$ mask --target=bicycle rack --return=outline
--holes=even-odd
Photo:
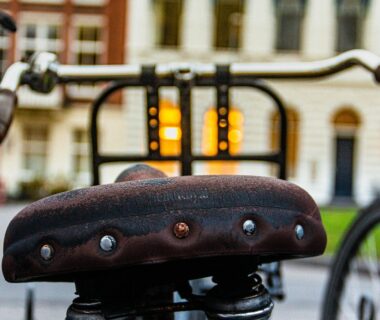
[[[216,74],[213,78],[203,78],[194,74],[190,69],[185,69],[175,72],[173,76],[166,78],[158,78],[155,73],[155,66],[143,66],[141,78],[136,80],[131,79],[112,82],[100,95],[93,104],[91,111],[91,119],[90,123],[91,133],[92,161],[92,185],[99,185],[99,172],[101,164],[119,162],[164,161],[178,161],[181,166],[181,175],[192,175],[192,162],[197,161],[213,161],[217,160],[230,161],[260,161],[278,164],[278,178],[286,180],[286,155],[287,119],[284,104],[280,98],[266,83],[259,79],[248,77],[237,77],[230,74],[229,65],[217,65]],[[269,96],[274,102],[280,114],[279,147],[279,151],[262,154],[253,153],[238,155],[230,155],[228,138],[229,92],[232,87],[248,87],[259,91]],[[146,91],[147,137],[148,154],[142,155],[116,154],[117,155],[101,154],[99,150],[98,117],[101,108],[106,100],[112,93],[127,87],[144,87]],[[216,155],[211,156],[193,153],[192,148],[191,105],[191,90],[195,87],[216,87],[217,101],[218,150]],[[180,156],[164,156],[160,154],[159,131],[159,91],[162,86],[176,87],[179,91],[180,101],[181,121],[180,125],[182,131]]]

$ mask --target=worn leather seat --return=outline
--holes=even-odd
[[[326,237],[318,208],[312,198],[302,189],[291,183],[272,178],[249,176],[201,176],[150,178],[149,174],[132,181],[126,176],[119,178],[122,182],[70,191],[45,198],[26,207],[11,222],[6,233],[4,244],[3,271],[6,280],[11,282],[34,281],[74,281],[82,274],[94,272],[140,270],[147,267],[151,270],[172,270],[186,278],[209,275],[211,266],[216,265],[223,270],[226,261],[253,264],[278,260],[318,255],[323,252],[326,244]],[[116,248],[109,253],[100,248],[100,238],[110,234],[116,241]],[[41,247],[47,244],[54,250],[50,260],[41,258]],[[254,221],[256,228],[252,235],[244,232],[243,224],[248,220]],[[295,229],[298,224],[304,229],[304,237],[298,240]]]

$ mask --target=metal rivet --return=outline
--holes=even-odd
[[[188,225],[184,222],[178,222],[180,223],[176,223],[174,227],[174,233],[176,237],[180,239],[185,238],[188,236],[190,230]]]
[[[296,237],[298,240],[302,240],[304,237],[304,228],[300,225],[296,225],[295,230]]]
[[[114,250],[115,249],[117,244],[116,239],[112,236],[108,235],[104,235],[100,240],[100,244],[99,244],[101,249],[106,252],[110,252]]]
[[[159,146],[157,141],[152,141],[150,144],[150,149],[155,151],[156,150],[157,150]]]
[[[243,224],[243,230],[246,235],[253,235],[256,230],[256,224],[251,220],[246,220]]]
[[[43,260],[48,261],[52,259],[54,255],[54,250],[52,246],[48,244],[45,244],[41,247],[40,252],[40,256],[41,256]]]
[[[219,149],[223,151],[227,150],[228,146],[228,143],[225,141],[221,141],[219,144]]]

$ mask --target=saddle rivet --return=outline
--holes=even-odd
[[[52,259],[54,255],[54,250],[52,246],[48,244],[45,244],[41,247],[40,252],[40,256],[41,256],[43,260],[48,261]]]
[[[180,239],[185,238],[188,236],[190,230],[188,224],[187,224],[184,222],[178,222],[180,223],[176,223],[174,227],[174,233],[176,237]]]
[[[101,250],[106,251],[104,252],[109,252],[113,251],[116,247],[117,243],[115,238],[114,237],[109,235],[105,235],[100,239],[100,243],[99,243]]]
[[[245,234],[249,236],[254,234],[254,233],[256,230],[256,225],[254,221],[250,220],[246,220],[243,224],[243,230]]]
[[[296,225],[295,230],[296,237],[298,240],[302,240],[304,237],[305,231],[304,233],[304,228],[300,225]]]

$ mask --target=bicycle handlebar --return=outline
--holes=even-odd
[[[268,79],[285,78],[289,79],[296,78],[310,78],[321,77],[331,75],[356,65],[361,66],[374,73],[376,80],[380,82],[380,57],[366,50],[351,50],[334,57],[322,60],[311,62],[271,63],[234,63],[230,64],[230,72],[233,76],[265,78]],[[119,65],[77,66],[63,65],[58,67],[57,71],[57,75],[60,81],[64,83],[97,80],[102,80],[106,81],[140,77],[142,72],[142,67],[137,65]],[[163,78],[172,77],[176,72],[187,69],[199,78],[210,78],[216,76],[216,64],[158,64],[155,71],[158,78]]]
[[[5,73],[0,85],[0,144],[5,136],[12,119],[13,110],[16,104],[16,92],[19,85],[27,84],[35,91],[43,93],[51,92],[57,83],[76,83],[136,79],[141,79],[143,68],[138,65],[109,65],[87,66],[61,65],[57,63],[55,55],[46,52],[34,55],[29,63],[17,62],[10,66]],[[380,83],[380,57],[365,50],[352,50],[330,58],[312,62],[272,63],[233,63],[229,65],[230,74],[235,77],[248,77],[270,79],[284,79],[317,78],[332,75],[356,65],[361,66],[373,73],[375,80]],[[155,77],[169,79],[179,74],[184,79],[204,79],[216,77],[217,69],[216,64],[160,64],[155,67]]]

